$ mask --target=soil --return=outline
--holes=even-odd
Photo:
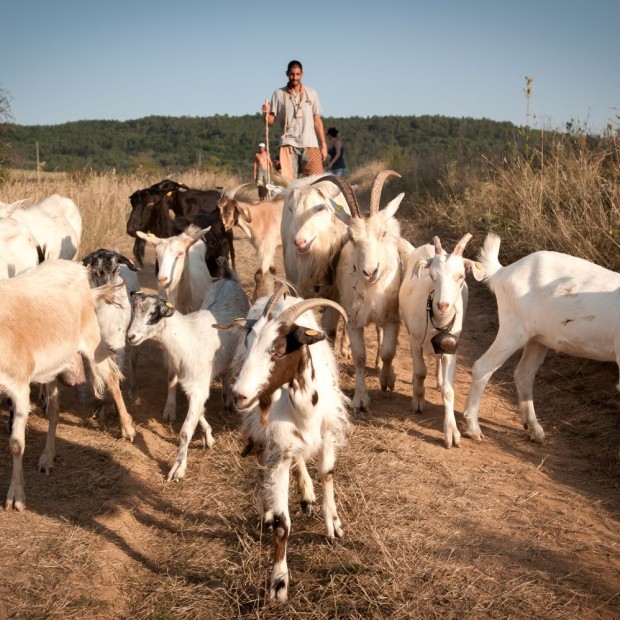
[[[71,389],[63,389],[55,468],[49,477],[36,471],[45,440],[48,420],[34,404],[28,425],[24,463],[27,511],[0,510],[0,618],[235,618],[240,617],[357,618],[620,618],[620,425],[617,366],[550,354],[538,375],[534,403],[547,440],[544,446],[531,443],[516,414],[512,373],[518,357],[512,359],[490,380],[479,412],[485,440],[478,442],[464,438],[460,448],[445,449],[442,440],[443,408],[430,371],[426,382],[428,409],[422,415],[410,412],[412,360],[403,328],[395,362],[397,378],[394,392],[381,392],[375,368],[366,369],[372,410],[354,415],[348,445],[339,453],[334,484],[346,538],[331,545],[324,539],[321,515],[306,516],[299,510],[296,490],[291,486],[292,534],[289,547],[291,580],[287,605],[269,603],[270,537],[262,533],[254,502],[258,467],[251,458],[241,459],[240,417],[222,411],[219,385],[215,385],[205,413],[213,428],[216,446],[206,451],[197,436],[190,446],[187,477],[179,484],[165,482],[177,448],[186,401],[179,398],[179,421],[162,422],[166,384],[161,352],[152,342],[139,347],[139,401],[127,402],[138,432],[133,444],[122,440],[115,415],[103,424],[93,418],[94,401],[79,406]],[[456,386],[457,422],[463,427],[462,415],[473,362],[488,348],[497,330],[496,302],[485,286],[472,281],[464,333],[459,347]],[[256,259],[248,240],[237,238],[237,268],[249,293]],[[8,449],[0,451],[0,481],[8,491],[12,461]],[[153,257],[147,248],[147,261],[140,275],[144,288],[154,289]],[[346,393],[352,396],[353,371],[342,361],[341,381]],[[368,330],[369,362],[375,358],[374,330]],[[118,246],[129,257],[132,241],[122,238]],[[6,433],[7,409],[0,410],[0,432]]]

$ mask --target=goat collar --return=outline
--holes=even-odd
[[[432,306],[434,290],[430,292],[428,296],[426,305],[427,321],[427,328],[429,322],[435,330],[440,332],[447,333],[451,330],[454,325],[456,318],[456,311],[451,321],[445,326],[441,327],[437,327],[433,322],[433,310]]]
[[[434,291],[431,291],[427,299],[426,310],[426,323],[425,332],[420,344],[422,348],[428,332],[429,322],[438,333],[431,338],[431,343],[436,354],[454,354],[458,345],[458,339],[449,332],[454,325],[456,317],[456,312],[450,323],[443,327],[437,327],[433,322],[433,312],[432,308],[433,296]]]

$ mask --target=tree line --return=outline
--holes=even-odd
[[[221,168],[243,177],[251,175],[253,159],[259,142],[265,142],[264,118],[259,114],[241,116],[179,117],[151,116],[129,121],[89,120],[53,125],[24,126],[6,122],[1,127],[5,164],[11,168],[36,169],[38,151],[39,163],[44,162],[44,171],[72,171],[86,169],[101,171],[134,172],[140,170],[179,170],[198,165]],[[422,116],[383,116],[338,118],[328,117],[324,119],[325,128],[338,127],[344,146],[347,165],[350,170],[373,161],[400,162],[413,158],[465,162],[481,157],[492,158],[500,157],[512,147],[521,130],[511,123],[480,119],[426,115]],[[270,130],[270,151],[273,158],[277,153],[278,131],[275,125]]]

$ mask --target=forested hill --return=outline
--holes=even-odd
[[[152,116],[130,121],[80,121],[48,126],[23,126],[11,124],[0,127],[6,162],[10,167],[32,169],[36,167],[36,146],[38,142],[39,158],[46,171],[69,171],[86,168],[127,172],[145,168],[182,169],[198,164],[215,165],[243,175],[250,174],[257,143],[265,140],[264,118],[257,114],[244,116],[178,117]],[[484,155],[492,157],[501,154],[513,143],[519,130],[512,123],[470,118],[435,116],[405,116],[324,118],[325,129],[332,126],[338,127],[345,149],[346,163],[351,169],[376,159],[393,161],[414,156],[461,160]],[[275,155],[279,135],[276,124],[270,128],[271,155]]]

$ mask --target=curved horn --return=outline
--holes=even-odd
[[[271,320],[275,306],[280,299],[288,292],[288,286],[283,282],[274,292],[269,299],[267,303],[264,308],[262,315],[266,317],[268,321]]]
[[[462,256],[465,247],[468,242],[472,237],[472,234],[466,233],[457,244],[454,249],[453,252],[454,255]]]
[[[320,298],[313,298],[311,299],[303,300],[293,306],[291,306],[285,310],[279,315],[278,319],[283,324],[288,326],[292,325],[301,314],[315,307],[328,306],[337,310],[342,316],[346,324],[347,321],[347,316],[345,310],[337,303],[331,300]]]
[[[380,205],[380,199],[383,186],[386,180],[391,176],[395,176],[401,178],[400,174],[391,170],[386,170],[377,174],[371,186],[370,201],[369,214],[373,215],[378,212]]]
[[[223,196],[224,195],[231,200],[233,200],[237,192],[242,188],[249,185],[252,185],[253,183],[248,182],[239,185],[235,187],[230,190],[226,190],[223,192]]]
[[[433,241],[435,249],[435,254],[437,255],[441,255],[443,251],[440,240],[438,236],[433,236]]]
[[[327,175],[312,183],[312,185],[322,182],[327,181],[331,182],[337,186],[343,194],[353,216],[354,217],[361,218],[358,201],[349,182],[345,178],[332,175]]]

